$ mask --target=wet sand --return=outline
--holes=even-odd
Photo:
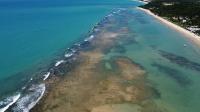
[[[76,66],[62,77],[55,76],[47,80],[46,84],[49,86],[47,92],[43,98],[40,102],[31,112],[160,112],[160,111],[153,102],[151,98],[155,97],[155,90],[151,88],[151,87],[146,78],[146,73],[143,68],[139,65],[135,63],[130,59],[126,57],[120,56],[114,56],[109,59],[105,60],[104,58],[107,53],[111,49],[116,46],[120,40],[126,40],[129,30],[125,23],[125,25],[117,26],[116,19],[109,19],[109,23],[104,24],[101,28],[101,30],[91,42],[88,50],[80,51],[76,61],[78,62]]]

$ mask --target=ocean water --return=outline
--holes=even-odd
[[[119,45],[124,46],[125,53],[120,53],[112,52],[107,55],[105,59],[113,58],[111,57],[116,56],[125,56],[130,58],[144,68],[145,71],[147,71],[147,78],[152,87],[157,90],[158,97],[152,99],[156,104],[156,108],[161,110],[158,112],[198,112],[200,109],[199,105],[200,103],[200,84],[199,86],[200,78],[200,50],[199,46],[193,43],[184,35],[167,26],[159,21],[153,17],[140,10],[136,8],[129,9],[129,11],[132,15],[129,20],[129,27],[131,31],[132,38],[134,38],[135,42],[131,44],[122,43]]]
[[[1,21],[3,25],[1,25],[1,36],[0,40],[1,44],[0,51],[1,51],[0,62],[0,74],[1,95],[3,95],[17,90],[23,86],[30,78],[34,76],[38,69],[43,68],[46,66],[56,58],[55,56],[81,38],[81,36],[89,30],[98,21],[109,11],[109,8],[102,6],[76,6],[72,7],[59,7],[37,8],[22,8],[18,9],[1,10]],[[92,10],[89,12],[87,11]]]
[[[157,104],[162,107],[171,112],[196,112],[200,110],[199,103],[200,105],[200,88],[199,84],[200,78],[200,72],[198,68],[200,64],[200,48],[189,40],[188,38],[183,35],[164,25],[158,21],[154,18],[144,13],[135,11],[133,13],[139,17],[134,18],[131,24],[133,30],[137,35],[136,39],[138,40],[139,47],[134,45],[130,46],[127,46],[127,49],[134,50],[134,52],[126,52],[134,60],[142,65],[146,68],[149,73],[148,77],[154,84],[155,88],[160,92],[161,98],[156,100]]]
[[[57,66],[64,61],[58,61],[64,54],[68,48],[78,41],[80,41],[86,38],[87,34],[94,26],[96,24],[114,8],[131,5],[135,6],[142,3],[132,2],[128,0],[119,1],[109,0],[100,1],[92,0],[88,0],[84,1],[80,0],[75,1],[69,0],[60,0],[56,1],[50,0],[37,1],[10,0],[8,1],[0,0],[0,71],[0,112],[2,112],[8,109],[13,105],[17,105],[19,107],[13,110],[20,111],[27,111],[35,105],[39,100],[44,93],[45,89],[45,85],[39,83],[39,80],[47,79],[50,74],[49,70],[51,66]],[[15,104],[16,100],[18,102]]]
[[[37,8],[24,8],[6,9],[0,11],[2,17],[1,20],[2,23],[0,28],[1,33],[1,37],[0,39],[1,45],[0,49],[1,53],[0,60],[1,64],[0,65],[0,77],[2,84],[7,79],[17,74],[16,78],[22,76],[21,72],[27,72],[35,70],[39,67],[43,66],[43,63],[49,62],[49,59],[53,59],[53,56],[71,45],[87,32],[98,21],[109,11],[109,8],[102,6],[74,6],[72,7],[53,7],[41,8],[43,7]],[[34,74],[29,73],[30,76]],[[92,10],[89,12],[87,11]]]
[[[113,56],[119,55],[128,57],[143,67],[145,71],[147,71],[148,80],[152,87],[158,91],[159,97],[152,99],[156,104],[158,108],[162,109],[162,112],[197,112],[200,110],[199,106],[200,102],[200,88],[199,84],[200,80],[200,48],[194,44],[187,38],[183,35],[175,31],[144,12],[133,7],[142,4],[138,2],[108,0],[100,1],[89,0],[87,1],[62,1],[60,0],[55,3],[54,1],[34,1],[13,1],[1,2],[0,19],[0,53],[0,85],[1,89],[0,94],[1,99],[0,104],[0,112],[8,111],[25,112],[29,111],[42,97],[46,88],[42,81],[46,79],[52,74],[51,67],[57,67],[66,61],[61,58],[64,57],[66,58],[71,57],[75,53],[74,49],[67,49],[74,44],[87,38],[87,40],[94,37],[86,35],[94,26],[114,9],[119,7],[123,7],[127,8],[129,14],[131,15],[128,21],[128,26],[131,30],[131,34],[135,41],[134,43],[120,43],[124,48],[124,53],[109,52],[104,58],[109,58]]]

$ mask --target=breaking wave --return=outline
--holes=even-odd
[[[45,89],[45,84],[41,84],[37,85],[32,85],[28,90],[26,95],[25,95],[19,99],[18,100],[12,110],[15,112],[29,112],[29,110],[33,108],[38,102],[42,97],[44,94],[46,87]]]
[[[19,93],[13,96],[8,97],[5,99],[1,101],[0,102],[0,112],[4,112],[11,106],[20,98],[21,94]]]

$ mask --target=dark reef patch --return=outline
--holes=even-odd
[[[169,60],[170,62],[175,63],[183,67],[194,70],[199,71],[200,71],[200,64],[195,62],[191,61],[188,59],[184,57],[176,55],[175,54],[160,50],[159,49],[159,54],[163,57]]]
[[[140,64],[134,61],[128,57],[124,56],[114,56],[110,59],[115,62],[117,59],[121,59],[120,58],[129,60],[132,64],[138,66],[141,70],[145,70],[145,68]]]
[[[157,98],[155,99],[161,98],[162,93],[161,95],[161,93],[157,88],[153,87],[150,85],[150,87],[149,87],[152,93],[152,98]]]
[[[190,79],[184,75],[184,74],[177,70],[169,67],[167,66],[162,65],[157,63],[153,63],[152,66],[156,67],[158,70],[164,73],[176,81],[180,86],[185,87],[191,84],[192,83]]]
[[[113,51],[119,53],[124,54],[122,53],[126,53],[126,51],[125,47],[119,44],[118,44],[114,46]]]
[[[126,37],[120,38],[120,42],[123,42],[124,45],[137,44],[138,43],[136,39],[133,37],[137,37],[133,34],[129,34],[129,35],[124,36]]]
[[[155,45],[150,45],[151,48],[155,50],[157,49],[157,46]]]

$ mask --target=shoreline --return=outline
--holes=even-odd
[[[197,35],[192,32],[189,31],[184,28],[173,23],[157,15],[150,11],[150,10],[139,7],[136,8],[138,9],[145,12],[146,13],[152,16],[158,20],[162,23],[177,31],[182,34],[193,42],[199,46],[200,46],[200,36]]]
[[[145,4],[147,4],[149,3],[141,0],[132,0],[133,2],[137,1]]]
[[[146,4],[147,4],[151,1],[149,0],[130,0],[134,2],[137,1],[135,2],[140,2]]]

